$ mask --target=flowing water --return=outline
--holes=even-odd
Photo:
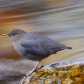
[[[61,51],[54,55],[54,54],[47,58],[43,60],[42,60],[41,64],[45,65],[54,62],[63,61],[75,59],[80,58],[84,56],[84,42],[83,44],[84,38],[84,1],[82,0],[71,0],[67,1],[63,0],[41,0],[43,1],[35,0],[0,0],[0,80],[0,84],[18,84],[27,71],[31,70],[35,65],[37,63],[23,58],[17,54],[13,47],[13,45],[11,40],[9,37],[5,37],[1,36],[1,34],[7,33],[11,31],[13,29],[21,29],[30,32],[36,32],[49,37],[61,43],[62,44],[72,47],[72,50],[65,50]]]

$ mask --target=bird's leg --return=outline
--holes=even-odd
[[[38,62],[34,68],[34,69],[31,70],[31,71],[26,74],[27,75],[31,75],[35,70],[36,72],[36,70],[38,66],[41,61],[38,61]]]

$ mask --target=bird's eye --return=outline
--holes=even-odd
[[[17,34],[19,33],[14,33],[12,34],[13,36]]]
[[[13,35],[15,35],[14,33]]]

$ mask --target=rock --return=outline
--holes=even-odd
[[[50,64],[45,66],[41,69],[37,71],[30,76],[24,77],[24,78],[21,82],[20,84],[84,84],[84,58],[79,58],[81,59],[72,60],[64,62],[58,62]]]

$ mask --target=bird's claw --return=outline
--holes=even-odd
[[[31,71],[26,72],[27,77],[28,76],[31,76],[32,73],[37,71],[43,67],[45,66],[41,66],[38,68],[34,69]]]

